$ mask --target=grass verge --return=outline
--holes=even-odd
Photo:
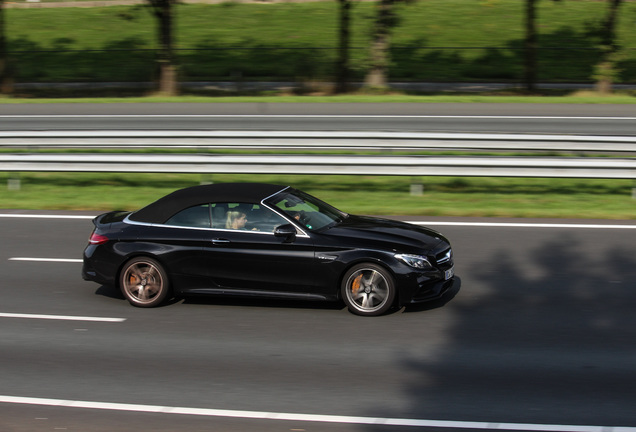
[[[88,210],[101,211],[116,209],[137,209],[176,189],[206,182],[252,181],[291,185],[307,191],[345,211],[358,214],[389,215],[561,218],[620,219],[636,219],[636,200],[632,196],[633,181],[627,180],[487,178],[464,178],[430,177],[426,178],[359,176],[225,175],[160,174],[26,173],[19,176],[21,186],[19,190],[8,190],[9,179],[16,179],[16,174],[0,173],[0,181],[7,192],[0,194],[0,209]],[[410,195],[410,185],[415,182],[421,183],[425,190],[421,196]]]
[[[74,96],[29,98],[0,96],[0,104],[84,103],[533,103],[556,104],[636,104],[636,92],[632,91],[616,92],[610,95],[603,95],[590,91],[557,93],[553,92],[531,95],[512,92],[488,92],[468,94],[447,94],[413,95],[396,93],[383,95],[350,94],[329,96],[325,95],[313,95],[299,96],[277,95],[229,96],[218,96],[214,97],[187,95],[168,97],[164,96],[98,97],[82,97]]]

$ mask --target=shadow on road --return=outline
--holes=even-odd
[[[483,245],[480,255],[462,269],[463,291],[443,312],[451,324],[443,329],[444,349],[433,359],[424,354],[427,340],[411,340],[408,331],[404,333],[410,344],[422,346],[421,354],[398,354],[395,361],[405,370],[404,395],[408,402],[401,411],[385,409],[382,403],[362,415],[373,417],[431,419],[460,421],[636,426],[635,394],[636,382],[636,313],[636,242],[632,234],[583,231],[558,233],[544,231],[536,235],[527,232],[527,245],[513,239],[484,237],[470,239]],[[379,426],[361,426],[362,430],[377,431],[408,430]]]
[[[255,298],[247,298],[212,296],[188,296],[183,299],[183,304],[215,305],[219,306],[238,307],[250,307],[296,309],[334,310],[344,309],[345,305],[339,302],[317,301],[305,301],[281,299]]]

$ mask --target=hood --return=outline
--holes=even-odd
[[[340,223],[324,232],[325,235],[341,238],[350,238],[353,244],[363,242],[369,245],[374,244],[378,247],[400,250],[407,252],[419,253],[432,250],[442,242],[448,243],[447,239],[440,233],[431,229],[399,221],[363,216],[350,215]]]

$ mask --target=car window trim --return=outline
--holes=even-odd
[[[173,229],[178,229],[197,230],[204,231],[227,232],[231,233],[236,232],[246,233],[275,236],[274,232],[264,231],[241,230],[222,228],[215,228],[193,227],[173,225],[143,222],[131,220],[128,216],[122,222],[132,225],[155,227],[159,227]],[[297,237],[306,238],[311,237],[306,233],[298,228],[296,224],[292,225],[301,233],[297,233]],[[289,223],[291,223],[288,219],[277,212],[275,213],[283,217],[283,219]],[[273,210],[264,204],[268,209]]]
[[[297,233],[296,232],[297,237],[310,238],[310,236],[296,223],[288,218],[285,214],[280,212],[266,204],[264,199],[261,203],[263,206],[276,214],[280,216],[289,223],[293,225],[296,229]],[[272,195],[273,196],[277,194]],[[267,199],[271,197],[266,198]]]

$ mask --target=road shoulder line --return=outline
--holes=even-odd
[[[636,427],[589,426],[583,425],[564,425],[509,423],[433,420],[398,418],[381,418],[354,416],[289,413],[195,408],[134,404],[83,401],[12,396],[5,395],[0,395],[0,403],[24,404],[74,408],[169,414],[206,416],[211,417],[224,417],[250,419],[304,421],[310,422],[375,425],[383,425],[415,427],[476,429],[523,431],[536,432],[540,431],[561,432],[636,432]]]

